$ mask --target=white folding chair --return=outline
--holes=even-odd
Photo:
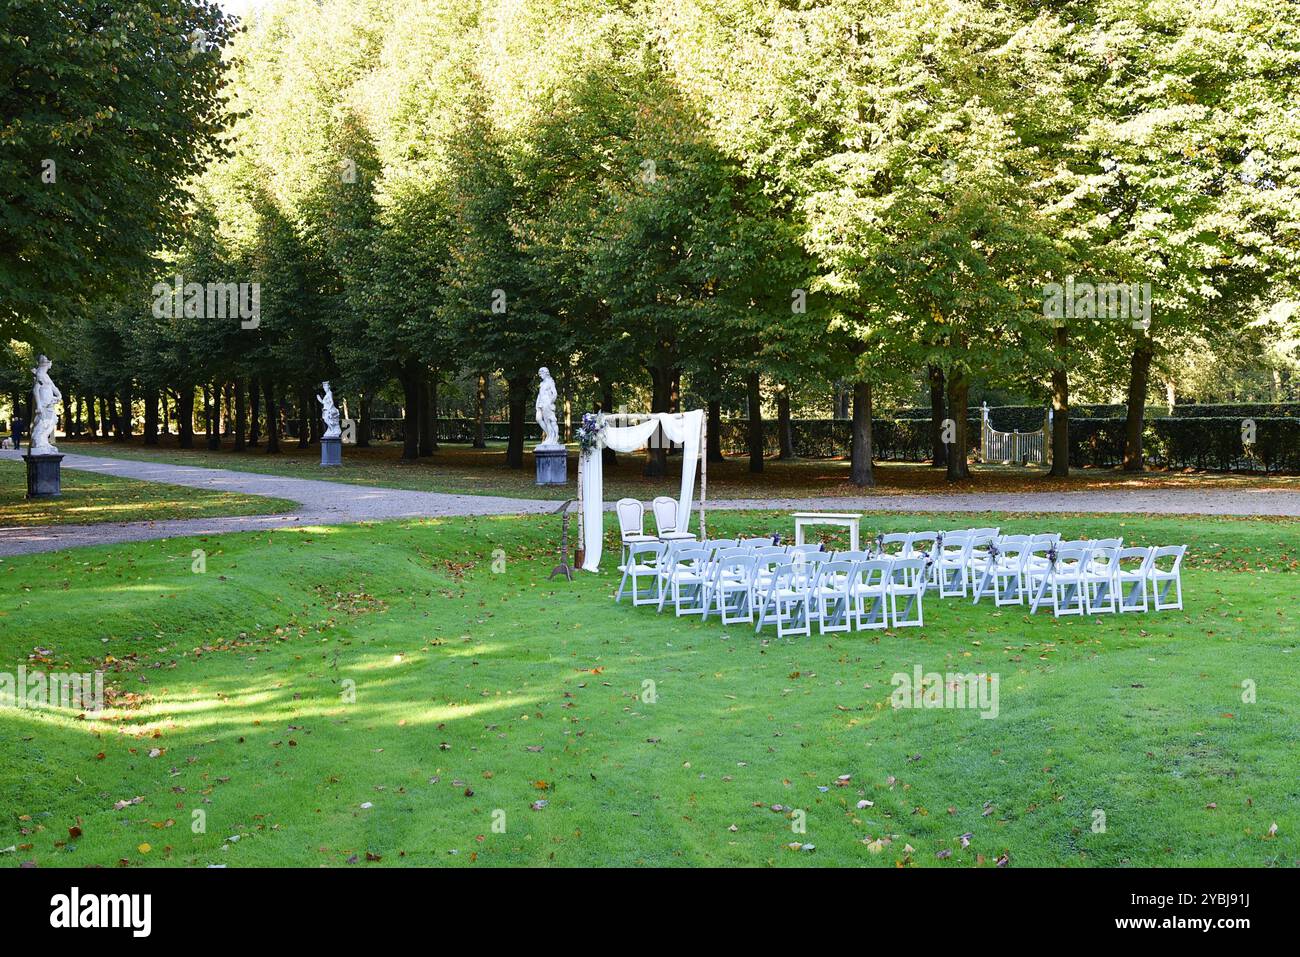
[[[622,561],[627,562],[629,545],[635,543],[654,542],[658,540],[656,536],[649,535],[644,532],[644,506],[640,501],[632,498],[623,498],[617,501],[615,509],[619,524],[622,546]]]
[[[1150,578],[1154,611],[1183,609],[1180,567],[1187,545],[1157,547],[1152,556],[1150,568]],[[1160,567],[1160,560],[1173,558],[1172,565],[1167,569]],[[1172,602],[1168,600],[1171,588],[1176,594]]]
[[[737,543],[738,547],[753,547],[776,546],[776,536],[767,536],[765,537],[744,537],[737,539]]]
[[[1048,541],[1031,543],[1022,556],[1021,577],[1021,586],[1032,606],[1037,593],[1034,586],[1041,584],[1050,570],[1050,561],[1048,556],[1056,547],[1055,543]]]
[[[1103,613],[1116,613],[1116,557],[1120,551],[1119,547],[1106,544],[1094,546],[1082,575],[1084,586],[1086,611],[1089,615]]]
[[[693,547],[697,544],[692,540],[669,540],[660,542],[663,547],[659,560],[656,576],[656,586],[655,601],[661,611],[663,601],[668,593],[667,585],[676,554],[687,547]]]
[[[853,629],[854,615],[854,604],[852,590],[856,562],[832,560],[824,562],[819,565],[813,587],[813,596],[816,607],[820,634],[831,632],[847,632]]]
[[[894,627],[923,626],[923,598],[927,582],[926,560],[917,558],[894,560],[887,579],[889,604],[891,620]],[[908,601],[900,614],[898,607],[898,600],[901,596]]]
[[[757,607],[756,633],[761,631],[765,624],[775,623],[778,637],[793,635],[810,635],[810,590],[806,578],[790,562],[775,566],[769,584]]]
[[[868,560],[872,557],[870,553],[862,550],[854,551],[850,550],[830,553],[831,559],[835,561],[850,561],[855,563]]]
[[[700,543],[700,546],[715,554],[723,550],[729,550],[737,547],[737,541],[728,539],[708,539]]]
[[[805,543],[803,544],[788,546],[788,552],[791,556],[798,555],[830,554],[823,552],[820,543]]]
[[[708,590],[710,607],[717,610],[724,625],[753,621],[753,576],[757,559],[752,549],[737,547],[716,552],[712,565],[712,579]],[[707,619],[709,611],[703,616]]]
[[[755,550],[754,555],[755,562],[751,578],[751,603],[756,607],[760,604],[778,567],[789,562],[789,554],[784,546],[768,546]]]
[[[934,573],[939,586],[939,594],[941,598],[952,597],[967,597],[968,564],[972,539],[969,532],[947,532],[944,537],[936,558]]]
[[[986,567],[989,548],[997,539],[997,531],[988,529],[978,529],[972,531],[969,535],[966,561],[969,581],[972,585],[981,577]]]
[[[995,606],[1023,605],[1024,590],[1022,576],[1029,545],[1026,537],[1016,538],[1012,537],[990,545],[982,565],[983,572],[974,587],[974,603],[978,603],[987,590],[993,594]]]
[[[857,629],[883,629],[888,627],[889,621],[887,601],[890,572],[893,563],[893,559],[870,559],[856,564],[851,587]]]
[[[1148,590],[1147,586],[1155,548],[1127,547],[1119,551],[1115,557],[1115,589],[1119,612],[1148,612]]]
[[[878,558],[889,558],[900,559],[908,557],[908,548],[912,535],[909,531],[908,533],[893,533],[878,535],[875,541],[874,556]]]
[[[696,534],[685,531],[679,531],[678,510],[678,501],[666,496],[658,496],[652,502],[652,508],[656,524],[657,536],[660,540],[666,541],[673,540],[696,540]]]
[[[939,535],[937,531],[913,532],[908,539],[903,557],[908,558],[926,557],[933,554]]]
[[[927,588],[937,588],[938,584],[937,570],[938,564],[937,558],[943,538],[943,532],[937,531],[913,532],[907,544],[905,554],[901,557],[927,559]]]
[[[709,573],[709,554],[704,548],[683,548],[673,553],[665,587],[660,596],[658,610],[662,612],[664,603],[671,594],[676,618],[686,614],[697,614],[704,615],[708,607],[705,594]],[[684,606],[683,595],[687,599]]]
[[[1084,578],[1091,552],[1091,545],[1058,547],[1056,561],[1050,572],[1052,605],[1054,616],[1083,615],[1086,611],[1086,596]]]
[[[659,603],[659,591],[657,584],[659,577],[661,559],[665,550],[665,544],[652,540],[648,542],[632,542],[627,547],[627,556],[619,568],[623,574],[616,597],[616,602],[620,601],[627,583],[631,581],[631,596],[634,607]],[[652,578],[656,583],[656,589],[646,589],[652,593],[642,596],[638,582],[643,578]]]

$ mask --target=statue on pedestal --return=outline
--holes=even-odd
[[[332,391],[328,381],[323,381],[322,385],[324,392],[316,397],[322,406],[322,417],[326,427],[322,439],[333,439],[341,437],[340,414],[335,404]]]
[[[33,390],[33,420],[30,431],[29,453],[33,455],[56,455],[58,451],[51,441],[56,428],[62,394],[54,384],[48,373],[52,363],[45,355],[39,355],[37,365],[32,371],[35,375]]]
[[[536,448],[544,450],[564,448],[558,441],[558,426],[556,414],[557,389],[547,367],[539,368],[541,383],[535,405],[536,420],[543,433],[543,440]]]

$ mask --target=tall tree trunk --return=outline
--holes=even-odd
[[[205,386],[205,407],[211,401],[209,413],[207,436],[207,446],[209,450],[220,450],[221,444],[220,409],[221,398],[220,385],[214,383],[210,390]]]
[[[439,374],[436,370],[430,377],[430,399],[429,408],[431,439],[431,447],[434,452],[439,451],[439,443],[438,439],[440,410],[439,405]]]
[[[372,417],[373,395],[368,391],[360,394],[360,406],[356,432],[356,446],[360,448],[370,447],[372,435]]]
[[[143,432],[143,443],[147,446],[155,446],[159,444],[158,429],[159,410],[158,406],[159,396],[156,389],[148,389],[143,394],[144,411]]]
[[[311,415],[310,405],[314,402],[310,387],[300,387],[298,394],[298,425],[297,429],[298,433],[297,445],[299,449],[305,449],[309,447],[311,439],[310,431],[311,427],[310,421]]]
[[[419,428],[418,457],[430,457],[433,452],[433,438],[432,423],[430,415],[431,405],[431,394],[428,371],[421,370],[419,385]]]
[[[308,436],[309,444],[317,444],[324,432],[324,424],[320,412],[322,407],[316,399],[317,394],[314,386],[308,386],[304,391],[304,396],[306,408],[306,416],[308,424]]]
[[[1068,342],[1068,330],[1062,325],[1055,330],[1056,363],[1051,376],[1053,418],[1052,437],[1052,464],[1048,475],[1056,477],[1068,477],[1070,465],[1069,458],[1069,389],[1066,353]]]
[[[119,409],[115,423],[116,427],[115,442],[122,443],[128,442],[132,434],[131,415],[131,393],[129,384],[123,386],[120,394]]]
[[[852,387],[852,425],[850,481],[861,488],[874,486],[872,426],[872,394],[871,383],[864,381],[856,381]]]
[[[193,423],[194,411],[195,387],[191,385],[183,385],[178,388],[176,413],[178,430],[178,447],[185,449],[193,449],[194,439]]]
[[[851,391],[844,388],[842,383],[836,383],[833,396],[833,417],[839,419],[850,419],[850,411]]]
[[[237,453],[246,450],[246,432],[248,427],[246,402],[245,397],[245,382],[237,377],[233,382],[234,418],[233,448]]]
[[[722,449],[722,429],[720,405],[720,400],[710,400],[707,404],[707,460],[711,462],[724,462],[724,457]]]
[[[94,402],[93,397],[83,393],[81,399],[81,406],[85,416],[89,439],[93,441],[98,437],[97,420],[95,414]],[[20,407],[17,397],[14,403],[15,414],[17,414]]]
[[[419,455],[419,428],[421,389],[421,371],[417,362],[409,360],[399,369],[399,380],[402,386],[404,398],[403,421],[403,451],[401,457],[403,461],[416,461]]]
[[[950,370],[946,376],[947,398],[947,417],[952,420],[954,440],[948,450],[946,466],[948,481],[967,480],[970,476],[968,459],[969,454],[968,404],[969,380],[968,374],[961,370]]]
[[[162,415],[162,429],[164,434],[171,434],[171,429],[172,417],[170,391],[164,387],[160,393],[160,400]]]
[[[507,379],[508,393],[509,429],[506,462],[508,468],[521,469],[525,467],[524,447],[525,435],[525,416],[528,393],[528,387],[532,380],[530,376],[525,375]]]
[[[652,412],[667,412],[671,410],[673,373],[671,369],[663,367],[652,367],[650,371],[652,382]],[[667,474],[667,442],[661,430],[657,430],[648,441],[643,475],[647,477],[661,477]]]
[[[479,372],[476,382],[476,413],[474,433],[472,447],[476,449],[486,449],[485,432],[485,424],[487,409],[488,381],[487,375]]]
[[[1154,352],[1152,340],[1148,334],[1142,334],[1131,356],[1131,369],[1127,397],[1123,471],[1139,472],[1144,470],[1143,438],[1145,419],[1145,407],[1149,381],[1149,374]]]
[[[274,378],[268,375],[263,378],[263,391],[265,399],[266,445],[265,454],[280,454],[280,411],[277,395],[278,389]]]
[[[778,418],[779,450],[779,460],[790,460],[795,458],[790,398],[788,386],[778,387],[776,394]]]
[[[248,445],[251,449],[260,446],[261,433],[260,429],[261,411],[261,380],[256,376],[251,376],[249,382],[250,422],[249,421]]]
[[[929,365],[927,369],[928,373],[931,410],[931,421],[932,467],[946,467],[947,459],[947,450],[943,440],[943,422],[946,417],[945,377],[941,368],[936,365]]]
[[[760,375],[755,371],[747,375],[746,382],[748,409],[748,434],[749,472],[758,474],[764,470],[764,434],[761,406]]]

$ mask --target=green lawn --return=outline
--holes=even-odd
[[[0,459],[0,527],[41,526],[56,524],[87,524],[105,522],[132,522],[224,516],[269,514],[297,510],[297,503],[285,500],[134,480],[63,468],[61,478],[62,495],[58,498],[27,500],[25,463],[20,460]]]
[[[1134,543],[1189,542],[1184,612],[1067,620],[951,600],[926,602],[926,628],[786,640],[612,603],[613,573],[546,582],[558,529],[532,518],[444,520],[316,528],[83,549],[0,561],[0,671],[47,658],[49,666],[82,671],[106,662],[118,709],[100,721],[52,711],[0,710],[0,863],[52,865],[763,865],[992,866],[1004,854],[1011,865],[1295,865],[1300,862],[1300,523],[1281,521],[1020,516],[1001,518],[1006,530],[1055,529],[1069,535],[1121,532]],[[891,710],[891,677],[919,664],[927,671],[993,672],[1000,676],[999,716],[990,721],[969,710]],[[714,532],[788,530],[788,517],[732,513],[713,516]],[[882,530],[982,523],[987,515],[881,517]],[[206,549],[206,573],[192,573],[192,549]],[[1256,683],[1257,702],[1243,703],[1243,680]],[[193,833],[194,811],[204,812],[206,832]],[[1093,831],[1096,809],[1105,811],[1106,831]]]
[[[1067,479],[1047,478],[1041,469],[973,465],[973,479],[955,485],[946,481],[944,471],[916,463],[876,462],[876,488],[865,490],[849,482],[849,462],[838,459],[780,461],[768,458],[762,473],[750,473],[746,456],[735,456],[708,466],[709,499],[769,499],[873,494],[973,492],[1070,491],[1092,488],[1206,487],[1300,489],[1300,477],[1239,474],[1146,472],[1137,475],[1110,469],[1077,470]],[[447,443],[431,456],[408,462],[400,461],[401,447],[394,443],[380,443],[368,449],[345,447],[342,466],[328,469],[330,481],[427,491],[562,500],[565,496],[576,497],[577,453],[570,448],[567,490],[536,486],[531,454],[527,454],[524,470],[506,469],[504,444],[492,444],[485,451]],[[165,436],[161,447],[101,442],[63,441],[65,451],[193,466],[223,468],[312,479],[322,478],[318,447],[298,449],[296,441],[285,442],[279,455],[267,455],[263,449],[243,451],[176,448],[174,436]],[[668,477],[646,478],[641,475],[644,457],[620,454],[618,464],[603,473],[607,498],[630,496],[645,499],[671,491],[680,476],[680,458],[670,458]],[[200,436],[195,445],[206,445]]]

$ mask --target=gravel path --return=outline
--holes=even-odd
[[[0,556],[47,551],[78,546],[150,539],[356,522],[360,521],[443,516],[542,513],[555,511],[560,501],[530,500],[410,491],[218,469],[114,459],[68,453],[62,463],[63,468],[218,491],[281,498],[301,503],[301,509],[286,514],[85,525],[0,528]],[[0,456],[18,458],[20,453],[4,450]]]
[[[301,509],[285,514],[149,522],[51,526],[42,528],[0,528],[0,556],[50,551],[74,546],[375,520],[441,516],[537,514],[555,511],[560,500],[537,500],[411,491],[227,470],[69,454],[62,460],[65,468],[154,482],[287,499],[301,503]],[[709,510],[728,509],[923,512],[947,511],[1060,512],[1181,514],[1300,517],[1300,491],[1280,489],[1217,489],[1090,490],[1046,493],[968,493],[789,499],[739,499],[710,502]],[[0,451],[0,456],[18,458],[19,452]]]

